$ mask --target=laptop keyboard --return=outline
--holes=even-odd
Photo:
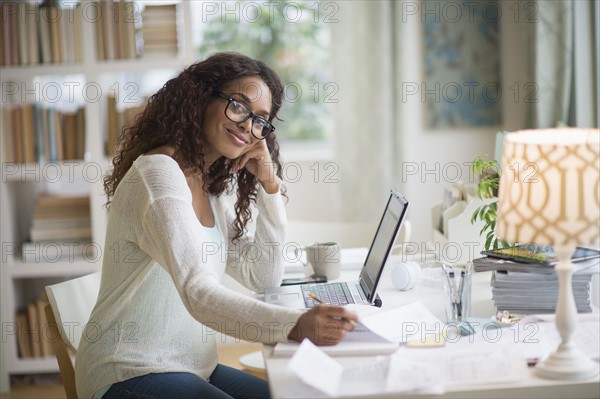
[[[345,305],[351,303],[355,303],[349,290],[347,284],[342,282],[343,283],[314,284],[307,284],[301,286],[302,293],[306,307],[311,308],[319,304],[319,303],[308,296],[312,292],[317,298],[321,299],[324,303],[334,305]]]

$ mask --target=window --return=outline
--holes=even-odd
[[[278,136],[281,141],[307,142],[311,141],[324,142],[330,138],[332,127],[332,103],[337,102],[338,88],[330,76],[330,33],[329,22],[335,22],[334,14],[337,9],[335,3],[315,0],[309,1],[245,1],[196,1],[192,4],[194,44],[200,59],[219,51],[236,51],[265,62],[279,73],[285,85],[285,103],[278,116],[284,121],[275,121]]]

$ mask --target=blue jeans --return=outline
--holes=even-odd
[[[219,364],[210,377],[208,382],[190,373],[178,372],[149,374],[113,384],[108,391],[104,394],[103,399],[224,399],[255,399],[270,398],[267,382],[255,376],[240,370]]]

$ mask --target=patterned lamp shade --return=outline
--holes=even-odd
[[[600,188],[599,184],[600,156],[600,130],[593,129],[556,128],[558,129],[528,130],[508,134],[504,142],[496,230],[497,237],[511,243],[533,243],[541,245],[565,245],[594,244],[600,242]]]

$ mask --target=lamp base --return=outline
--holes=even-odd
[[[598,375],[600,370],[598,364],[592,361],[577,349],[571,346],[566,346],[561,344],[555,352],[542,362],[537,364],[534,371],[537,376],[542,378],[564,380],[581,380],[590,379]]]

